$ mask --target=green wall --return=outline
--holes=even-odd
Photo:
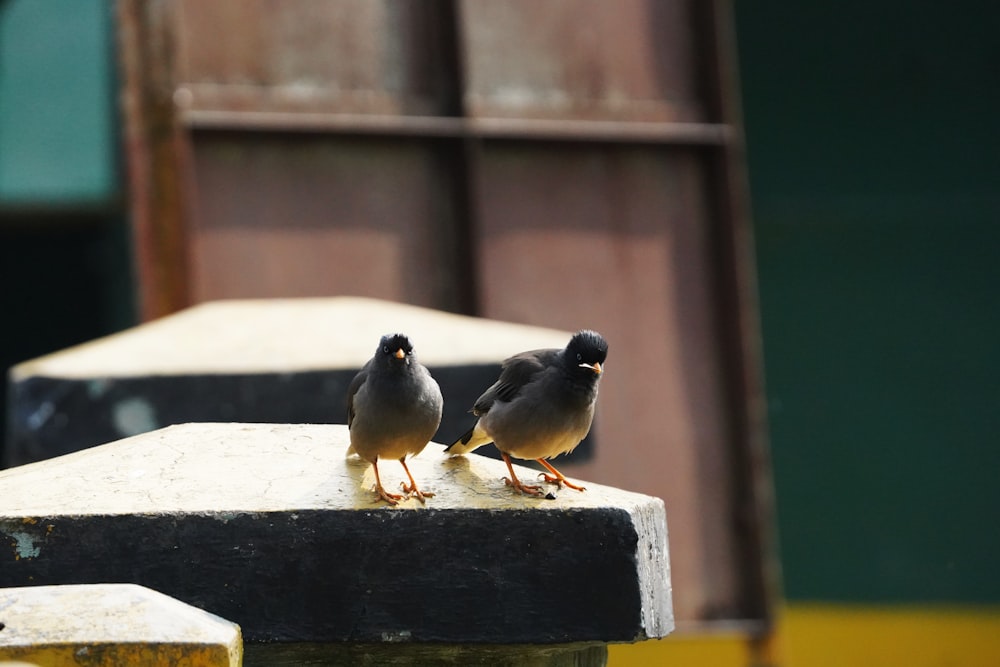
[[[770,425],[785,594],[790,600],[1000,603],[1000,370],[1000,47],[1000,4],[918,1],[807,3],[736,0],[737,28],[760,283]]]

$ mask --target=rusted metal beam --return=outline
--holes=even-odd
[[[639,467],[611,451],[599,450],[600,468],[582,466],[604,480],[668,497],[678,538],[674,572],[688,584],[677,592],[682,622],[770,618],[773,596],[769,485],[754,278],[729,11],[732,0],[501,1],[437,0],[413,4],[379,0],[306,0],[294,4],[185,0],[119,0],[137,261],[146,318],[169,311],[191,299],[357,293],[457,311],[562,327],[595,326],[618,341],[601,423],[608,440],[632,439]]]
[[[733,130],[728,125],[716,123],[690,123],[528,119],[518,118],[474,118],[316,113],[186,110],[180,118],[186,127],[196,130],[311,132],[400,136],[470,138],[558,141],[586,141],[635,144],[724,145],[732,140]]]
[[[118,0],[117,9],[122,85],[122,103],[125,128],[125,147],[132,223],[135,269],[138,286],[138,310],[142,320],[150,320],[176,311],[190,304],[187,256],[185,209],[188,198],[182,168],[188,149],[186,137],[177,123],[172,96],[173,36],[171,7],[167,3],[138,0]]]
[[[741,604],[747,614],[763,621],[755,640],[755,651],[766,651],[780,597],[780,579],[774,524],[774,503],[768,437],[754,243],[745,168],[745,146],[742,131],[742,114],[732,4],[729,0],[714,0],[698,5],[700,30],[705,34],[706,55],[701,76],[705,80],[710,117],[733,127],[732,141],[709,154],[707,167],[710,186],[717,194],[711,201],[714,212],[716,302],[723,336],[721,354],[726,367],[728,399],[733,420],[730,456],[736,495],[733,520],[742,553]]]
[[[434,116],[379,115],[359,114],[211,110],[189,109],[182,113],[182,122],[192,130],[250,131],[273,132],[306,132],[340,134],[363,134],[408,137],[462,137],[464,124],[461,118]]]

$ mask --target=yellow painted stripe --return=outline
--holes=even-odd
[[[708,635],[674,635],[661,640],[651,640],[629,645],[621,645],[617,644],[609,646],[608,667],[647,667],[661,665],[682,665],[686,667],[747,667],[750,663],[751,655],[748,641],[743,634],[736,633],[714,634]]]
[[[945,666],[980,667],[997,667],[1000,663],[1000,608],[917,608],[876,607],[855,605],[795,604],[786,606],[779,629],[789,667],[840,667],[844,665],[870,665],[912,667],[941,667]]]
[[[762,645],[754,646],[745,634],[680,635],[631,645],[614,645],[609,648],[609,667],[644,667],[650,665],[689,665],[695,667],[756,667],[764,664],[785,667],[833,667],[877,665],[881,667],[1000,667],[1000,607],[969,608],[891,607],[795,603],[786,605],[780,612],[776,635]]]

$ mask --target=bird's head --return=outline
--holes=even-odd
[[[376,357],[382,360],[385,364],[390,366],[399,365],[407,366],[411,364],[414,354],[412,344],[406,335],[399,333],[387,334],[380,339],[379,347],[376,353]]]
[[[593,373],[594,377],[599,377],[603,371],[603,365],[606,359],[608,348],[606,340],[597,332],[590,330],[582,330],[573,336],[566,348],[567,362],[575,368],[587,373]]]

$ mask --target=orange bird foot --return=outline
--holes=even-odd
[[[410,481],[409,486],[404,482],[401,483],[401,488],[407,496],[414,495],[422,504],[426,504],[426,498],[433,497],[435,494],[431,492],[423,492],[419,490],[416,483],[405,462],[405,459],[399,459]]]
[[[505,485],[512,487],[515,490],[527,495],[539,496],[543,495],[540,485],[527,485],[522,483],[515,475],[509,455],[504,452],[500,453],[507,466],[510,473],[510,478],[504,477]]]
[[[436,493],[430,492],[424,492],[418,489],[415,483],[411,485],[407,485],[405,482],[401,482],[401,487],[407,497],[414,496],[422,503],[426,502],[426,498],[434,497]]]
[[[560,488],[564,485],[578,491],[584,491],[585,487],[577,485],[572,483],[549,463],[543,459],[535,459],[553,474],[551,475],[544,473],[539,473],[545,482],[557,484]]]
[[[383,486],[381,482],[376,459],[373,463],[373,468],[376,480],[375,490],[379,498],[377,500],[379,499],[384,500],[391,505],[396,505],[404,496],[397,494],[389,493]]]
[[[521,483],[516,477],[512,480],[507,477],[503,478],[505,485],[512,487],[515,490],[527,495],[539,496],[543,495],[541,487],[537,485],[529,485]]]
[[[376,484],[375,490],[378,497],[376,503],[379,499],[384,500],[391,505],[397,505],[398,501],[404,498],[404,495],[390,493],[383,488],[380,484]]]

